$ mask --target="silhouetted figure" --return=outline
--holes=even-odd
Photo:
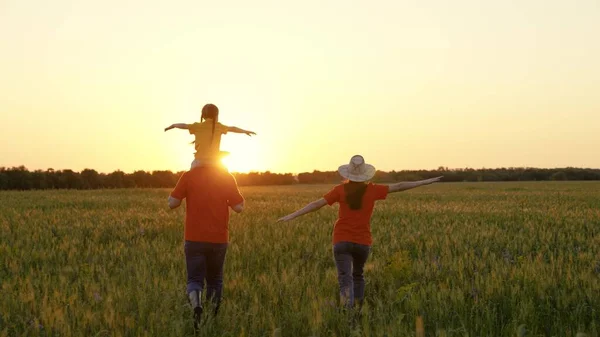
[[[254,132],[235,127],[226,126],[218,122],[218,118],[219,110],[217,106],[213,104],[206,104],[202,109],[201,118],[201,122],[190,124],[181,123],[173,124],[165,129],[165,131],[175,128],[189,130],[189,133],[195,136],[194,144],[196,149],[195,158],[191,165],[191,168],[202,165],[221,166],[220,159],[228,155],[228,153],[220,151],[220,146],[221,136],[229,132],[236,133],[243,133],[249,136],[257,134]]]

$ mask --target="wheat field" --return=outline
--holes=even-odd
[[[338,309],[336,272],[331,251],[331,232],[337,209],[328,207],[288,223],[274,223],[277,219],[326,193],[331,186],[242,187],[247,202],[244,214],[231,214],[231,239],[225,267],[224,300],[219,317],[205,316],[200,336],[596,336],[600,334],[600,182],[530,182],[526,183],[451,183],[434,185],[388,196],[388,200],[378,203],[372,221],[374,245],[365,270],[367,302],[360,317]],[[0,336],[194,336],[191,314],[184,291],[186,281],[183,248],[183,209],[168,211],[166,199],[170,190],[131,189],[127,190],[0,192]]]

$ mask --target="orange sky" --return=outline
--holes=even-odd
[[[201,106],[209,101],[220,106],[222,123],[256,131],[259,136],[224,135],[221,149],[231,152],[230,168],[237,171],[297,172],[334,169],[358,152],[381,170],[447,167],[560,166],[600,167],[600,3],[596,1],[525,1],[518,3],[467,1],[431,1],[426,3],[337,1],[178,1],[155,3],[144,1],[104,1],[100,2],[1,0],[0,9],[0,166],[24,165],[31,169],[81,169],[89,167],[103,172],[164,169],[185,170],[193,158],[190,134],[176,130],[164,133],[163,128],[175,122],[198,122]]]

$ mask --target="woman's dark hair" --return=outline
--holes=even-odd
[[[344,186],[344,189],[346,197],[346,202],[352,210],[357,210],[361,209],[362,205],[362,200],[367,188],[367,184],[363,182],[348,181]]]
[[[214,136],[215,127],[218,116],[219,110],[217,106],[209,103],[205,105],[202,109],[201,118],[201,122],[207,119],[212,119],[212,128],[211,145],[213,140]]]

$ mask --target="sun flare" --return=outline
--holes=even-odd
[[[256,161],[251,154],[241,152],[237,152],[229,155],[221,160],[222,162],[227,168],[230,172],[245,173],[252,171],[255,167]]]

